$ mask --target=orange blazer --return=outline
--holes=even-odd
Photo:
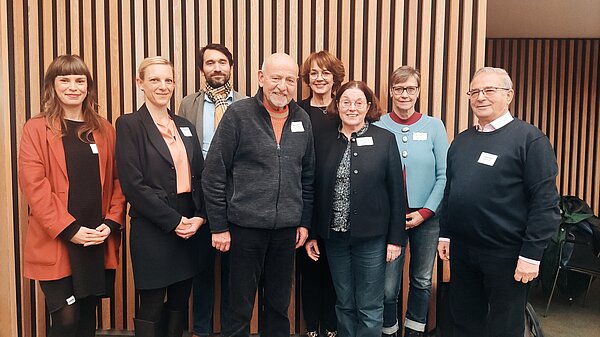
[[[71,275],[71,268],[66,243],[57,236],[76,219],[67,211],[69,185],[62,137],[48,127],[45,118],[36,117],[31,119],[25,124],[20,144],[18,160],[18,175],[20,187],[29,205],[29,212],[27,232],[25,243],[23,267],[25,277],[37,280],[56,280]],[[109,219],[123,226],[125,222],[125,199],[118,180],[114,157],[115,145],[115,130],[109,122],[103,119],[103,132],[92,132],[97,145],[102,196],[102,212],[104,219]],[[110,233],[105,246],[105,268],[116,269],[119,259],[121,232]]]

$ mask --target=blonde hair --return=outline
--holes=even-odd
[[[64,136],[64,132],[57,129],[57,125],[61,126],[62,130],[66,130],[67,126],[64,117],[64,110],[61,102],[56,93],[54,84],[55,80],[58,76],[76,75],[85,75],[87,82],[87,95],[82,103],[82,111],[84,122],[78,131],[78,138],[84,142],[91,142],[90,136],[94,131],[102,129],[101,116],[97,114],[98,106],[96,91],[96,85],[92,78],[88,68],[82,59],[77,55],[61,55],[54,59],[48,68],[44,77],[42,93],[41,110],[39,117],[45,118],[48,125],[51,130]]]
[[[173,64],[165,58],[161,56],[155,56],[153,57],[149,57],[144,59],[140,64],[138,70],[138,78],[142,80],[144,80],[145,72],[148,67],[152,65],[169,65],[171,68],[174,77],[175,73]]]

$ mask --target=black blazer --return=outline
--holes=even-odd
[[[195,216],[206,217],[201,184],[201,176],[204,164],[201,148],[194,125],[182,117],[170,114],[184,143],[190,164],[192,196],[193,204],[178,201],[177,191],[176,172],[169,149],[145,105],[136,112],[119,117],[116,123],[117,134],[116,155],[118,174],[123,192],[130,205],[131,226],[130,239],[131,255],[136,289],[152,289],[161,288],[192,277],[207,266],[211,256],[210,232],[207,225],[203,225],[193,237],[187,240],[181,238],[173,231],[181,221],[182,213],[188,217]],[[184,135],[182,129],[188,128],[191,134]]]
[[[394,135],[388,131],[371,124],[358,142],[355,132],[351,138],[350,216],[349,217],[351,237],[368,237],[385,235],[388,243],[406,245],[405,225],[406,221],[406,206],[402,165]],[[316,146],[316,167],[314,220],[313,225],[315,232],[310,234],[314,237],[315,233],[324,238],[328,238],[332,216],[332,207],[337,170],[348,143],[335,128],[331,128],[326,135],[321,135]],[[372,145],[367,145],[371,142],[362,141],[372,139]]]
[[[137,112],[121,116],[116,123],[117,132],[116,153],[118,172],[122,188],[127,200],[131,205],[129,213],[131,217],[142,216],[166,232],[174,231],[182,217],[174,208],[176,202],[177,186],[175,169],[171,155],[165,142],[154,122],[145,104]],[[201,185],[201,176],[204,165],[204,161],[200,145],[194,125],[182,117],[169,113],[175,123],[180,136],[184,143],[190,164],[192,194],[195,206],[194,216],[206,217],[204,202]],[[191,137],[183,135],[182,128],[187,128],[191,131]]]

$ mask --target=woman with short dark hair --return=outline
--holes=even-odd
[[[392,261],[399,256],[406,240],[404,231],[405,213],[404,185],[402,176],[398,174],[402,166],[394,135],[372,124],[381,115],[377,98],[364,82],[351,81],[341,86],[327,110],[337,122],[338,127],[324,135],[322,145],[316,153],[314,223],[311,236],[319,235],[324,240],[332,277],[337,296],[336,309],[338,334],[344,337],[380,337],[383,323],[383,291],[386,261]],[[315,239],[305,245],[309,257],[315,261],[320,258],[319,246]]]
[[[298,263],[302,278],[301,288],[302,302],[302,307],[307,329],[306,337],[319,337],[319,330],[327,337],[335,337],[337,334],[335,308],[336,296],[327,261],[325,247],[319,239],[321,259],[314,261],[308,257],[305,250],[299,250],[298,255]],[[306,99],[300,102],[300,106],[308,113],[312,124],[313,136],[315,140],[315,148],[321,148],[321,136],[325,134],[330,130],[335,130],[337,123],[334,119],[327,115],[327,106],[331,103],[336,90],[340,87],[345,75],[344,67],[341,61],[328,51],[321,51],[310,54],[301,67],[301,78],[310,88],[311,95]]]

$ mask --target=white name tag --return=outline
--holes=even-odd
[[[191,137],[192,135],[192,133],[190,129],[188,128],[190,127],[181,127],[180,129],[183,135],[187,137]]]
[[[66,300],[67,305],[69,305],[69,306],[75,303],[76,301],[75,297],[73,295],[68,298]]]
[[[413,133],[413,140],[416,141],[426,141],[427,139],[427,133],[420,132],[417,132]]]
[[[482,152],[479,157],[478,162],[479,163],[490,166],[494,166],[496,160],[498,156],[496,155],[484,152]]]
[[[303,125],[301,121],[295,121],[291,123],[291,131],[294,132],[303,132],[305,131]]]
[[[373,141],[372,137],[357,137],[356,140],[357,146],[371,146],[373,145]]]
[[[90,144],[89,143],[92,153],[94,154],[98,154],[98,151],[97,144],[92,144],[94,143]]]

